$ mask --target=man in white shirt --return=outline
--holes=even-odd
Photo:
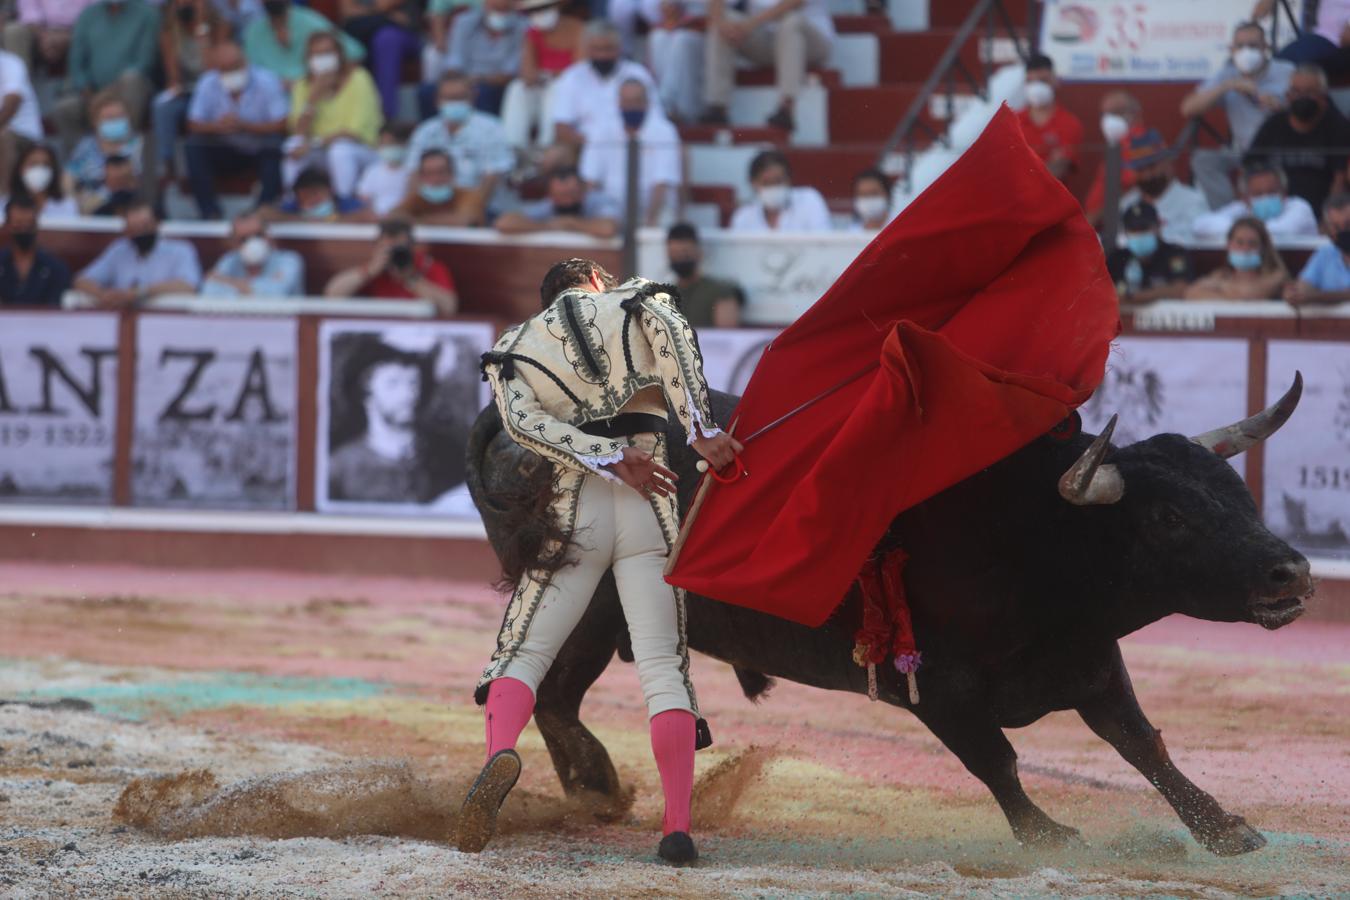
[[[619,93],[619,109],[621,121],[601,124],[582,150],[579,167],[581,176],[592,188],[618,200],[623,209],[627,211],[627,148],[630,137],[636,136],[639,144],[639,177],[641,186],[638,210],[639,221],[646,226],[668,224],[674,217],[677,196],[682,177],[681,140],[673,124],[650,105],[646,86],[640,81],[631,78],[621,85]]]
[[[504,197],[494,197],[515,165],[515,155],[499,117],[475,109],[473,105],[473,83],[467,74],[457,71],[442,73],[437,83],[437,114],[419,125],[412,134],[404,167],[411,173],[428,150],[441,150],[452,158],[458,187],[477,189],[495,211],[503,207]]]
[[[26,65],[20,57],[10,52],[0,51],[0,191],[7,192],[14,166],[22,152],[30,143],[40,141],[43,135],[38,104]]]
[[[796,98],[804,83],[808,66],[821,66],[829,59],[835,34],[827,0],[748,0],[748,16],[733,11],[727,0],[710,0],[707,25],[705,87],[706,112],[704,120],[717,125],[727,123],[727,109],[734,87],[735,68],[738,58],[744,58],[759,66],[774,64],[780,100],[779,107],[769,118],[768,124],[791,132],[795,126],[793,111]]]
[[[643,65],[620,58],[620,36],[616,27],[607,21],[598,19],[586,24],[582,45],[582,58],[561,73],[554,84],[550,114],[556,141],[581,146],[599,125],[618,119],[618,92],[621,84],[630,80],[640,81],[647,87],[654,106],[658,105],[656,87],[651,75]]]
[[[1277,241],[1282,238],[1317,236],[1320,232],[1316,214],[1305,199],[1288,194],[1287,183],[1283,170],[1264,164],[1253,164],[1244,169],[1239,181],[1242,198],[1196,219],[1193,225],[1195,237],[1201,239],[1224,238],[1232,224],[1240,217],[1255,216],[1263,221],[1272,238]]]
[[[1162,241],[1180,245],[1190,244],[1194,238],[1193,225],[1196,219],[1209,214],[1208,204],[1200,191],[1183,183],[1175,177],[1173,169],[1173,155],[1159,132],[1155,128],[1147,131],[1130,139],[1127,156],[1129,168],[1135,173],[1135,186],[1122,196],[1120,206],[1121,213],[1142,201],[1151,205],[1159,216]]]
[[[786,157],[777,150],[762,151],[752,161],[749,172],[750,180],[756,199],[738,208],[732,218],[729,230],[747,232],[828,232],[832,227],[828,206],[820,193],[814,187],[792,187],[790,168]]]

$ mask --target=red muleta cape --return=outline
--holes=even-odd
[[[743,438],[879,360],[878,368],[749,443],[741,457],[750,475],[732,484],[713,484],[668,581],[699,594],[816,627],[830,617],[894,516],[1011,454],[1061,421],[1098,386],[1119,321],[1115,289],[1107,273],[1100,243],[1075,200],[1029,149],[1013,114],[1005,107],[996,114],[978,141],[867,246],[825,295],[776,339],[761,360],[734,415]]]

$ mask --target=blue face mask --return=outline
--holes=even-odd
[[[472,112],[472,106],[467,100],[451,100],[440,104],[439,113],[442,119],[450,123],[457,124],[465,122],[470,116]]]
[[[336,210],[333,201],[329,200],[323,202],[304,211],[304,216],[312,218],[329,218],[335,215]]]
[[[435,204],[441,204],[449,201],[453,194],[453,186],[449,185],[424,185],[418,187],[419,196],[427,202]]]
[[[1127,247],[1134,256],[1141,258],[1146,258],[1152,256],[1158,248],[1158,236],[1153,232],[1145,232],[1143,233],[1127,234],[1125,239]]]
[[[98,127],[98,134],[103,140],[111,142],[119,142],[126,141],[131,135],[131,128],[129,120],[124,117],[102,121]]]
[[[1283,198],[1277,194],[1266,194],[1253,197],[1250,204],[1253,214],[1264,221],[1268,221],[1279,216],[1283,210],[1284,202]]]
[[[621,115],[626,128],[635,130],[641,127],[645,119],[647,110],[643,109],[636,110],[621,110]]]
[[[1261,267],[1262,260],[1260,252],[1255,251],[1243,252],[1245,251],[1228,250],[1228,263],[1237,271],[1255,271]]]

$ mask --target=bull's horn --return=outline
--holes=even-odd
[[[1214,452],[1225,460],[1248,450],[1272,435],[1289,419],[1300,401],[1303,385],[1302,372],[1296,372],[1293,385],[1276,403],[1264,410],[1244,420],[1191,438],[1192,441]]]
[[[1081,506],[1114,504],[1122,498],[1124,493],[1124,481],[1115,465],[1101,465],[1119,416],[1113,415],[1105,428],[1076,462],[1067,471],[1059,481],[1059,493],[1068,502]]]

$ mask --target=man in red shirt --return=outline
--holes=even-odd
[[[1057,179],[1063,181],[1076,169],[1080,145],[1083,140],[1083,126],[1079,119],[1055,103],[1056,78],[1052,61],[1046,55],[1036,54],[1027,61],[1024,91],[1028,106],[1018,114],[1018,119],[1028,143]]]
[[[366,263],[341,271],[331,278],[323,293],[329,298],[367,297],[385,299],[423,299],[433,301],[442,317],[454,315],[458,306],[457,294],[448,268],[414,243],[411,220],[392,216],[381,222],[371,258]]]

